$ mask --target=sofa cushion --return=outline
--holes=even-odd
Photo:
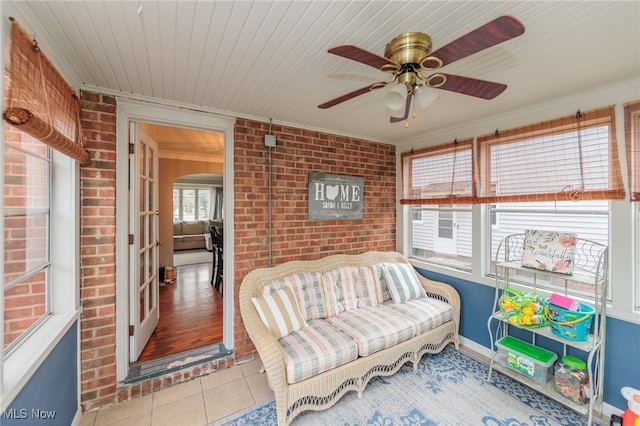
[[[356,344],[349,336],[334,327],[324,319],[309,320],[307,327],[293,332],[279,340],[284,353],[284,360],[286,368],[287,382],[291,384],[355,360],[358,356]]]
[[[417,326],[417,334],[423,334],[436,327],[448,321],[453,320],[454,314],[452,306],[445,302],[434,298],[425,297],[398,303],[390,303],[383,305],[389,308],[404,315]]]
[[[300,313],[298,305],[294,295],[290,288],[286,287],[260,297],[253,297],[251,300],[255,307],[262,322],[271,332],[278,339],[306,326],[305,321]]]
[[[182,224],[182,235],[190,235],[203,234],[206,232],[207,222],[205,221],[184,221]]]
[[[322,275],[323,285],[326,297],[328,316],[336,315],[342,312],[368,306],[378,306],[380,297],[378,288],[376,285],[372,270],[368,267],[350,267],[348,266],[335,269]]]
[[[373,272],[374,279],[380,298],[380,302],[381,304],[392,299],[390,294],[383,275],[384,264],[376,264],[371,266],[372,274]]]
[[[399,303],[403,301],[420,298],[426,296],[424,289],[421,284],[412,265],[401,263],[385,264],[383,268],[383,275],[392,299],[395,303]]]
[[[368,307],[343,312],[336,316],[328,317],[327,321],[354,339],[357,345],[359,356],[366,356],[410,339],[416,335],[416,325],[404,316],[382,306]]]
[[[173,235],[176,236],[181,236],[182,234],[182,222],[176,222],[178,223],[173,223]]]
[[[325,318],[327,315],[324,303],[323,292],[321,284],[321,273],[317,272],[300,272],[274,281],[264,287],[263,294],[267,294],[273,291],[286,287],[292,288],[298,302],[302,316],[306,320]]]

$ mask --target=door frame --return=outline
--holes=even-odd
[[[128,187],[129,160],[128,147],[129,122],[134,121],[155,123],[169,126],[193,128],[199,130],[220,132],[224,134],[224,154],[223,177],[225,230],[224,237],[225,254],[224,263],[225,276],[234,277],[234,231],[234,222],[233,215],[234,199],[233,186],[234,118],[220,116],[213,113],[196,111],[187,107],[183,108],[147,101],[143,101],[117,96],[116,101],[117,108],[116,123],[116,185],[117,191],[116,210],[116,284],[116,379],[119,383],[126,378],[129,372],[129,283],[128,230],[129,210]],[[232,350],[234,346],[234,297],[233,278],[223,282],[225,296],[223,300],[223,342],[226,348]]]

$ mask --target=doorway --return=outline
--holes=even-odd
[[[118,194],[128,194],[129,138],[128,126],[134,122],[161,128],[185,130],[196,132],[201,135],[216,134],[222,141],[217,170],[213,166],[207,171],[218,171],[223,176],[224,212],[230,231],[225,233],[225,242],[233,239],[233,214],[233,193],[231,185],[233,173],[233,128],[234,120],[218,117],[212,114],[140,102],[122,98],[118,99],[117,130],[118,152],[125,155],[118,155],[117,171],[118,177]],[[131,340],[129,336],[133,314],[127,308],[133,302],[131,294],[132,277],[137,276],[127,271],[139,270],[135,259],[127,256],[129,244],[130,220],[127,213],[131,210],[131,199],[119,196],[116,212],[117,235],[116,244],[116,260],[121,267],[117,270],[116,309],[116,363],[118,381],[124,381],[135,366],[130,355]],[[193,163],[189,163],[191,155],[202,163],[214,163],[211,153],[202,153],[195,149],[200,142],[192,140],[187,144],[187,152],[180,153],[179,144],[185,144],[184,139],[172,139],[164,146],[159,142],[158,188],[168,185],[171,195],[175,176],[194,170]],[[172,196],[159,194],[158,199],[158,237],[159,255],[158,265],[171,265],[173,261],[173,231]],[[218,301],[222,306],[222,343],[227,353],[233,350],[233,286],[229,283],[224,283],[226,297]],[[184,282],[203,282],[210,286],[211,264],[203,264],[198,267],[186,269],[181,273]],[[233,265],[233,248],[231,243],[226,243],[229,249],[225,250],[224,268],[232,277]],[[178,165],[168,165],[172,156]],[[202,304],[204,312],[212,306]],[[162,317],[162,299],[159,303],[161,319]],[[207,327],[203,327],[202,333],[208,333]],[[151,136],[160,139],[150,131]],[[199,303],[204,301],[199,297]]]
[[[146,137],[158,147],[157,151],[159,174],[157,181],[158,199],[156,214],[158,221],[159,281],[158,292],[159,317],[156,325],[146,337],[134,358],[130,358],[130,362],[137,364],[153,361],[159,365],[163,360],[169,363],[181,359],[181,355],[209,345],[215,354],[223,353],[217,345],[222,343],[224,317],[223,300],[219,291],[212,286],[213,258],[209,228],[212,223],[218,223],[223,214],[223,161],[224,139],[221,133],[174,127],[145,122],[138,122],[138,138]],[[132,204],[138,200],[144,204],[151,195],[143,197],[135,193],[132,197]],[[132,340],[133,348],[141,337],[134,333]],[[132,164],[141,164],[141,159],[137,158]],[[136,372],[146,370],[136,368]]]

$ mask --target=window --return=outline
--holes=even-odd
[[[509,235],[523,233],[527,229],[532,229],[567,232],[574,232],[581,238],[608,245],[609,237],[609,202],[605,200],[593,200],[591,201],[578,201],[526,203],[499,203],[495,205],[487,206],[490,217],[495,216],[500,226],[488,226],[489,234],[487,249],[491,252],[491,257],[487,259],[487,270],[489,275],[494,276],[497,250],[503,238]],[[577,283],[570,281],[567,283],[569,292],[578,296],[588,296],[593,294],[593,290],[589,288],[583,288]],[[559,290],[559,286],[564,286],[564,280],[556,283],[551,280],[545,280],[538,275],[537,280],[538,288],[546,288],[550,290]],[[532,274],[520,273],[512,279],[528,285],[531,281]],[[595,269],[595,264],[585,266]]]
[[[615,139],[613,108],[602,108],[545,122],[513,129],[478,138],[478,155],[480,163],[480,177],[479,202],[490,203],[487,207],[490,223],[486,226],[488,238],[486,243],[491,255],[486,261],[487,274],[491,276],[494,272],[496,253],[500,243],[505,236],[523,232],[527,229],[574,232],[581,238],[609,245],[609,200],[625,198]],[[568,282],[569,291],[577,295],[587,296],[594,293],[592,289],[585,289],[575,282]],[[538,282],[538,287],[556,290],[558,284],[551,281],[544,283]],[[524,273],[514,278],[526,284],[531,279],[530,274]]]
[[[411,206],[411,216],[421,215],[422,221],[411,221],[411,248],[410,257],[431,263],[464,271],[471,272],[472,240],[472,214],[470,205],[461,205],[454,208],[450,206]]]
[[[624,105],[624,114],[625,132],[628,176],[630,191],[630,198],[634,207],[635,223],[635,243],[633,249],[635,256],[634,266],[635,288],[635,295],[634,307],[640,310],[640,101],[635,101]]]
[[[186,221],[205,220],[209,218],[210,204],[210,189],[199,188],[191,186],[174,186],[173,195],[173,218],[174,222]]]
[[[5,143],[4,158],[5,179],[4,184],[4,287],[4,348],[7,353],[20,342],[37,323],[50,312],[48,301],[49,274],[50,262],[49,256],[50,180],[50,148],[24,133],[7,128]]]
[[[473,182],[472,139],[442,145],[427,149],[403,154],[403,204],[411,204],[411,248],[410,257],[427,261],[431,263],[463,270],[470,271],[471,267],[471,208],[469,204],[475,197],[475,186]]]
[[[622,199],[625,195],[619,163],[614,124],[613,107],[608,107],[531,125],[479,137],[477,144],[477,155],[479,163],[479,188],[478,201],[482,203]]]

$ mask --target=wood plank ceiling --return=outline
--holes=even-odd
[[[178,105],[196,106],[225,115],[253,118],[393,143],[414,139],[422,134],[505,113],[561,95],[640,75],[640,1],[490,1],[47,1],[4,1],[5,15],[30,22],[30,31],[74,87],[153,97]],[[388,75],[374,68],[327,53],[327,48],[348,42],[382,55],[386,44],[395,36],[408,31],[420,31],[431,35],[434,50],[503,14],[509,14],[519,19],[526,28],[524,35],[446,66],[442,71],[508,84],[507,90],[494,100],[488,101],[440,90],[438,99],[405,129],[402,123],[389,124],[389,113],[383,105],[384,89],[371,92],[324,111],[317,108],[318,104],[376,81],[387,80]]]

